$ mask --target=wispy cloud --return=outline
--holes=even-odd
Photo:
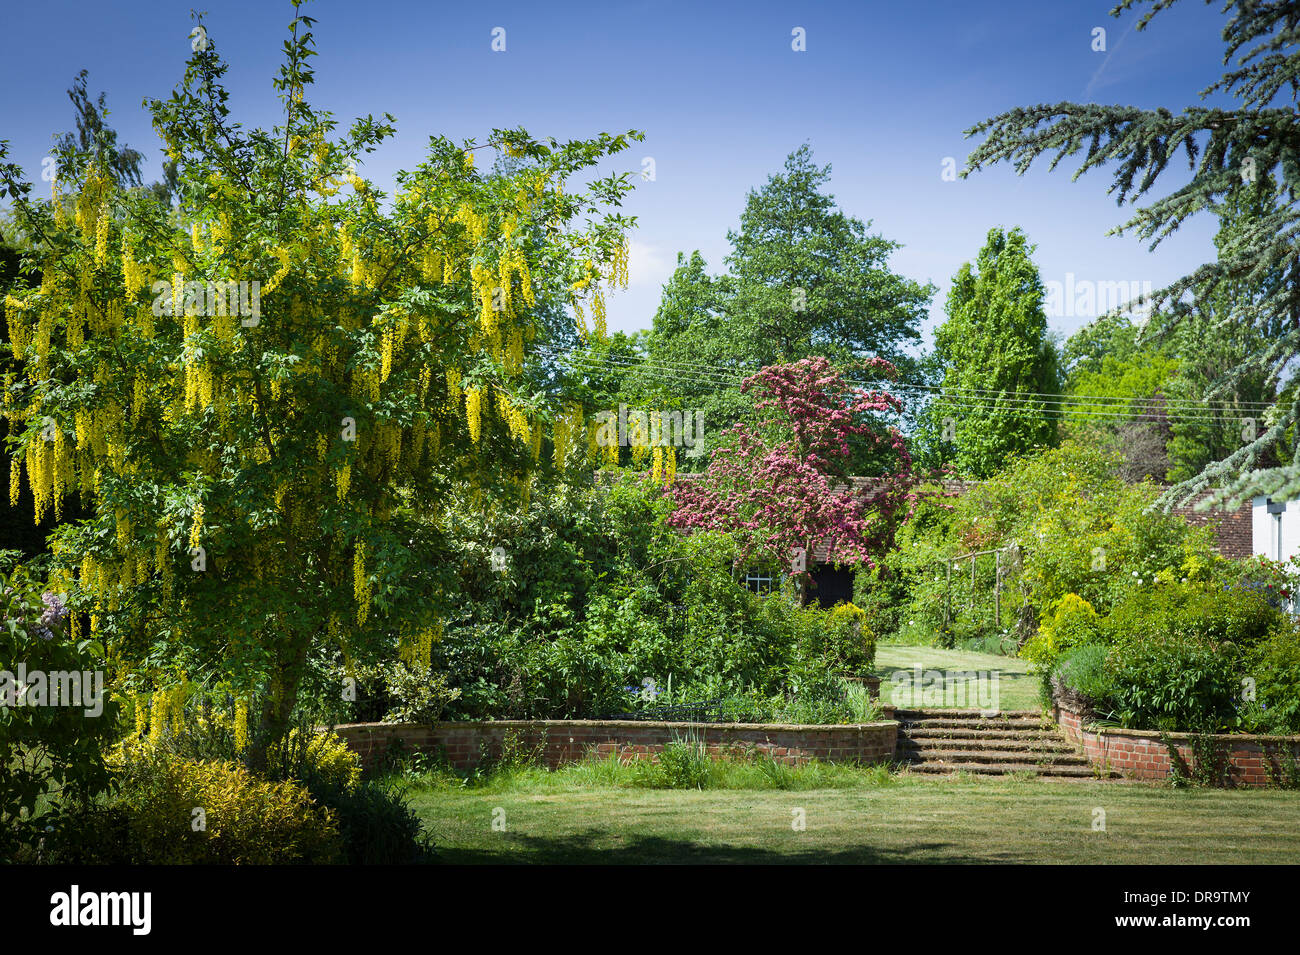
[[[1118,79],[1109,79],[1103,83],[1102,79],[1114,56],[1118,53],[1134,30],[1139,20],[1135,16],[1129,24],[1127,28],[1114,45],[1110,46],[1102,62],[1093,74],[1083,92],[1084,97],[1090,100],[1095,89],[1118,82]]]
[[[628,266],[629,287],[639,287],[648,285],[661,286],[671,275],[675,266],[656,246],[633,239],[629,243]]]

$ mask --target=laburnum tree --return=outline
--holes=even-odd
[[[798,549],[803,549],[805,568],[815,547],[825,545],[835,563],[872,565],[891,546],[897,525],[915,508],[917,479],[903,436],[896,428],[882,425],[878,416],[902,411],[902,402],[887,391],[852,387],[826,358],[817,357],[765,368],[743,381],[743,393],[757,393],[758,424],[737,423],[713,453],[707,469],[695,479],[677,479],[668,490],[674,505],[668,523],[683,530],[713,530],[733,533],[739,541],[742,562],[749,559],[792,570],[793,576],[807,578],[798,565]],[[892,457],[893,466],[866,491],[854,488],[845,469],[854,442],[868,442]],[[872,377],[891,378],[897,373],[891,363],[879,358],[864,363]]]
[[[251,741],[254,756],[285,732],[310,655],[333,649],[351,664],[424,653],[448,605],[440,523],[453,497],[493,501],[524,493],[532,470],[590,442],[582,416],[547,408],[527,386],[530,368],[564,308],[603,314],[603,287],[625,277],[627,219],[616,211],[632,175],[615,173],[571,192],[565,180],[626,147],[637,132],[565,143],[531,138],[524,130],[494,130],[481,144],[431,137],[423,163],[399,174],[391,197],[355,173],[356,163],[393,133],[392,117],[359,119],[344,134],[303,95],[313,79],[312,17],[296,15],[275,85],[283,104],[283,124],[249,131],[231,119],[216,43],[204,33],[173,96],[148,104],[179,183],[179,206],[164,206],[150,189],[124,189],[111,173],[120,159],[103,139],[60,145],[52,198],[35,198],[19,167],[0,158],[0,178],[31,246],[25,265],[41,274],[39,286],[17,280],[5,293],[4,308],[18,369],[3,384],[14,459],[9,491],[30,482],[38,520],[79,494],[91,517],[62,523],[51,536],[53,584],[108,650],[118,690],[129,697],[154,691],[154,720],[172,712],[186,685],[227,686],[264,731]],[[518,158],[508,173],[479,174],[473,152],[489,145]]]
[[[1214,391],[1230,391],[1260,376],[1275,396],[1287,394],[1300,344],[1300,141],[1300,44],[1300,1],[1227,0],[1223,11],[1231,14],[1223,30],[1226,73],[1201,96],[1222,103],[1188,107],[1179,112],[1128,106],[1067,103],[1017,108],[976,124],[966,134],[985,138],[969,156],[963,177],[992,163],[1010,161],[1021,174],[1038,158],[1050,154],[1053,167],[1069,156],[1084,155],[1075,178],[1092,169],[1108,168],[1118,203],[1137,202],[1151,193],[1183,155],[1191,174],[1175,188],[1141,208],[1115,234],[1131,231],[1156,246],[1196,213],[1213,211],[1243,183],[1271,184],[1262,212],[1219,245],[1217,258],[1154,293],[1146,304],[1157,312],[1152,334],[1172,333],[1208,301],[1227,309],[1215,317],[1222,326],[1253,327],[1259,334],[1248,356],[1223,373]],[[1207,501],[1264,494],[1287,499],[1300,493],[1300,445],[1285,451],[1285,464],[1261,467],[1297,421],[1296,401],[1290,398],[1275,403],[1256,431],[1243,425],[1244,440],[1236,450],[1171,488],[1161,499],[1166,506],[1191,501],[1211,488]],[[1120,0],[1112,14],[1147,7],[1137,24],[1139,30],[1178,0]],[[1219,296],[1220,291],[1245,287],[1261,294]]]

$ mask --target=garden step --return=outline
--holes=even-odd
[[[935,775],[951,774],[959,771],[980,775],[998,776],[1019,772],[1024,772],[1047,777],[1064,777],[1080,779],[1094,779],[1098,776],[1090,766],[1064,765],[1041,766],[1036,764],[1022,763],[983,764],[977,763],[935,763],[912,763],[909,768],[912,772]]]
[[[985,716],[974,710],[913,710],[897,710],[895,716],[899,722],[896,757],[917,773],[946,774],[961,771],[982,775],[1006,775],[1012,773],[1027,773],[1039,776],[1069,779],[1098,778],[1087,758],[1065,739],[1057,728],[1036,711],[1006,711]]]
[[[999,738],[956,740],[949,738],[907,737],[899,736],[899,748],[919,750],[952,749],[975,750],[988,749],[992,750],[1075,753],[1075,748],[1066,742],[1054,737],[1044,737],[1040,739],[1011,739]]]
[[[962,719],[929,718],[925,719],[898,719],[905,726],[931,729],[936,728],[968,729],[972,730],[1035,729],[1043,728],[1042,720],[1038,719],[1009,720],[1001,719]]]
[[[1061,738],[1056,731],[1039,727],[1020,729],[981,730],[962,728],[942,728],[900,726],[899,733],[900,738],[927,739],[960,739],[965,740],[988,739],[1022,740],[1053,739]]]
[[[1043,754],[1009,751],[983,750],[933,750],[914,755],[919,757],[912,760],[913,764],[956,762],[968,762],[994,764],[1015,763],[1023,763],[1059,765],[1089,765],[1086,758],[1073,753],[1063,753]]]
[[[928,718],[973,718],[988,719],[984,715],[984,711],[972,708],[932,708],[928,709],[900,708],[895,711],[897,719]],[[1043,716],[1042,712],[1034,710],[1005,710],[994,713],[995,717],[1005,719],[1029,719],[1040,720]]]

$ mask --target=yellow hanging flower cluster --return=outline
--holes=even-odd
[[[531,445],[532,441],[531,428],[527,417],[519,407],[514,404],[505,392],[497,391],[497,404],[498,412],[511,434],[518,438],[524,444]]]
[[[431,661],[432,644],[436,641],[441,639],[442,631],[442,623],[438,622],[433,625],[409,637],[403,637],[399,644],[399,657],[412,668],[427,669]]]
[[[593,294],[592,305],[592,313],[597,341],[607,338],[607,327],[606,304],[603,294],[598,290]]]
[[[506,366],[507,372],[513,375],[518,375],[522,370],[524,355],[523,333],[517,326],[511,329],[509,340],[509,345],[506,355]]]
[[[465,409],[467,425],[472,440],[475,445],[479,445],[481,434],[481,415],[482,389],[469,388],[464,391],[465,399]]]
[[[142,739],[148,727],[148,694],[138,693],[132,697],[132,704],[134,719],[134,727],[132,735],[135,739]]]
[[[148,286],[148,270],[135,261],[133,251],[124,235],[122,249],[122,263],[123,277],[127,298],[133,298]]]
[[[353,578],[354,596],[358,604],[357,613],[358,626],[364,624],[369,611],[371,596],[369,583],[365,568],[365,542],[358,542],[354,548],[353,569]]]
[[[280,263],[280,267],[267,283],[261,289],[261,294],[266,295],[275,290],[287,276],[291,267],[291,252],[285,248],[277,247],[272,250],[272,253]]]
[[[169,705],[170,727],[173,736],[179,736],[183,733],[185,716],[184,706],[189,693],[188,681],[183,678],[181,683],[175,686],[170,695]]]
[[[106,264],[109,232],[109,216],[107,207],[102,207],[100,211],[96,228],[96,242],[95,259],[97,267],[102,268]]]
[[[623,241],[615,250],[612,259],[609,278],[612,285],[626,289],[629,281],[629,250],[627,242]]]
[[[10,506],[14,508],[18,506],[20,491],[20,484],[23,462],[23,458],[15,453],[11,458],[9,476],[9,496]]]
[[[236,700],[234,720],[234,744],[236,752],[244,752],[247,748],[249,739],[248,728],[248,717],[249,707],[248,700],[244,698]]]
[[[194,509],[189,539],[189,548],[196,549],[200,546],[201,536],[203,528],[204,510],[202,502],[197,502]]]
[[[174,737],[183,734],[185,718],[184,708],[189,692],[188,681],[183,681],[168,690],[156,690],[149,698],[149,744],[153,747],[160,747],[169,733]],[[137,727],[140,718],[137,714]]]
[[[480,214],[471,206],[467,204],[461,204],[456,210],[451,222],[462,224],[465,227],[471,247],[476,248],[482,243],[487,231],[487,222],[485,217]]]

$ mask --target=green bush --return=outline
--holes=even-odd
[[[882,629],[882,636],[913,642],[924,639],[946,645],[978,643],[986,648],[1025,642],[1037,631],[1037,621],[1068,595],[1074,594],[1104,616],[1130,593],[1150,585],[1159,573],[1169,580],[1209,580],[1222,561],[1214,552],[1211,530],[1191,527],[1180,517],[1150,508],[1159,491],[1153,484],[1128,485],[1115,475],[1116,457],[1068,441],[1060,446],[1012,461],[1005,470],[956,498],[922,502],[914,519],[899,531],[896,547],[877,576],[905,595],[893,635]],[[978,557],[973,589],[969,561],[954,565],[950,585],[945,559],[994,549],[1003,550],[1000,626],[994,622],[995,562],[992,556]],[[944,609],[950,603],[953,619],[944,627]]]
[[[1101,639],[1100,633],[1103,622],[1091,604],[1076,594],[1070,593],[1055,602],[1041,619],[1036,633],[1022,646],[1020,655],[1038,667],[1040,671],[1050,673],[1062,655],[1070,650]]]
[[[105,658],[101,643],[69,638],[68,612],[58,596],[48,592],[31,569],[21,566],[0,577],[0,859],[11,857],[56,821],[59,814],[87,806],[111,786],[111,776],[101,752],[114,736],[119,705],[108,698],[104,680]],[[62,700],[62,686],[72,686],[56,674],[92,674],[89,683],[79,676],[80,700]],[[25,670],[30,684],[19,699],[19,666]],[[59,700],[54,699],[54,686],[60,687]],[[46,678],[38,683],[33,677],[38,673]]]
[[[851,603],[840,603],[831,608],[823,619],[824,645],[818,647],[817,651],[830,669],[852,675],[867,675],[874,664],[876,641],[864,611]]]
[[[1295,630],[1286,614],[1270,604],[1259,590],[1216,581],[1172,580],[1166,573],[1128,593],[1104,618],[1073,593],[1057,603],[1021,654],[1032,660],[1046,681],[1050,675],[1063,699],[1081,704],[1128,727],[1186,732],[1210,732],[1243,728],[1288,725],[1297,709],[1291,665]],[[1252,707],[1243,697],[1243,679],[1252,667],[1262,674],[1260,700]],[[1230,576],[1239,570],[1220,568]]]
[[[1219,587],[1212,584],[1169,582],[1156,583],[1131,593],[1113,609],[1102,624],[1103,638],[1111,643],[1163,636],[1177,636],[1221,642],[1239,649],[1248,649],[1263,641],[1273,629],[1285,620],[1285,615],[1256,591],[1234,587]]]
[[[1295,627],[1287,625],[1276,628],[1267,639],[1257,644],[1250,656],[1248,674],[1255,681],[1255,699],[1247,704],[1247,728],[1259,732],[1278,734],[1300,734],[1300,640]]]
[[[658,756],[658,763],[667,787],[673,789],[704,789],[708,787],[712,768],[712,761],[702,740],[690,736],[668,742]]]
[[[319,788],[350,790],[358,785],[361,775],[360,759],[337,734],[329,732],[312,732],[295,727],[279,742],[271,744],[267,750],[266,774],[273,780],[294,780],[302,783],[314,792]]]
[[[1130,636],[1110,648],[1109,665],[1113,687],[1114,717],[1124,727],[1187,732],[1215,732],[1237,729],[1240,723],[1241,655],[1232,645],[1181,632],[1157,632]]]
[[[431,861],[434,849],[423,831],[420,820],[401,790],[383,781],[366,781],[351,787],[313,786],[312,795],[321,806],[334,813],[343,849],[343,861],[351,865],[404,865]]]
[[[1090,710],[1095,711],[1108,709],[1114,690],[1113,678],[1107,664],[1108,647],[1098,644],[1086,644],[1069,651],[1062,656],[1055,669],[1054,676],[1064,690],[1075,695]]]
[[[809,707],[831,675],[868,671],[874,656],[875,636],[868,617],[850,604],[829,611],[797,605],[785,592],[759,596],[743,587],[739,549],[730,537],[718,533],[680,534],[662,524],[666,506],[660,488],[630,476],[616,482],[536,494],[528,508],[485,517],[461,514],[455,525],[455,557],[449,561],[465,601],[431,648],[429,667],[395,682],[383,667],[355,671],[366,697],[352,713],[338,711],[336,719],[427,716],[436,710],[445,719],[597,718],[667,702],[669,697],[699,699],[746,694],[765,702],[777,696]],[[489,552],[499,542],[507,554],[505,571],[492,571]],[[337,685],[342,662],[334,661],[333,676],[316,680],[323,689]],[[408,706],[426,697],[435,697],[438,707]],[[652,684],[659,695],[640,693]]]

